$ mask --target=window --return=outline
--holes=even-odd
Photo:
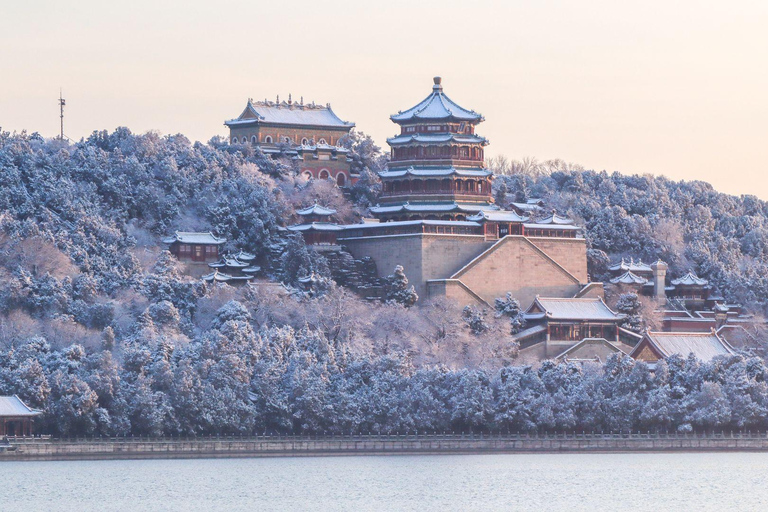
[[[257,138],[255,135],[251,137],[251,142],[252,144],[256,144],[257,142]]]
[[[343,172],[339,172],[337,175],[336,180],[337,186],[341,187],[345,187],[347,179],[345,174]]]
[[[242,144],[245,144],[247,141],[246,137],[244,135],[241,140]]]
[[[308,145],[308,139],[305,137],[306,138],[302,138],[301,143],[303,145]]]
[[[321,144],[325,145],[326,144],[326,140],[324,138],[320,138],[318,143]]]
[[[284,143],[289,144],[291,143],[291,141],[290,137],[284,137],[283,140]]]
[[[274,141],[273,140],[271,136],[266,136],[264,140],[265,143],[270,144]]]
[[[324,169],[322,169],[319,174],[319,178],[322,179],[328,179],[330,175],[328,170]]]
[[[233,137],[231,143],[233,144],[237,144],[238,142],[238,141],[237,137]]]
[[[303,173],[306,179],[312,179],[313,176],[310,170],[305,170]]]
[[[205,251],[207,255],[216,255],[217,251],[217,246],[212,245],[209,245],[205,246]]]

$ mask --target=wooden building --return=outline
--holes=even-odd
[[[255,255],[241,250],[236,254],[227,254],[219,260],[207,265],[214,270],[210,273],[202,276],[203,281],[210,283],[226,283],[230,285],[242,285],[254,279],[255,275],[260,272],[261,267],[253,265]]]
[[[539,352],[541,358],[563,358],[591,360],[597,357],[603,360],[607,353],[619,352],[628,353],[641,336],[619,327],[625,316],[610,309],[600,297],[592,298],[545,298],[537,296],[525,313],[527,328],[514,336],[516,340],[524,350],[530,347]]]
[[[671,295],[676,298],[686,301],[687,307],[691,307],[702,304],[707,300],[711,289],[708,280],[698,277],[691,269],[685,275],[677,279],[670,281],[673,287]]]
[[[489,141],[475,133],[475,126],[484,120],[482,115],[459,106],[444,93],[440,77],[435,77],[431,94],[415,106],[391,116],[391,120],[399,126],[401,133],[386,140],[391,148],[391,159],[386,169],[380,173],[382,184],[381,204],[371,208],[373,215],[383,221],[428,220],[466,220],[467,216],[486,210],[500,210],[493,203],[491,185],[492,173],[484,167],[484,148]]]
[[[308,208],[299,209],[296,213],[302,217],[303,223],[289,226],[287,230],[296,233],[301,233],[306,244],[314,246],[317,249],[337,249],[337,235],[345,228],[331,221],[332,216],[336,214],[336,210],[330,208],[322,207],[316,203]]]
[[[333,179],[339,187],[345,187],[355,182],[358,176],[351,175],[347,149],[343,147],[342,140],[356,124],[341,120],[333,111],[329,105],[304,104],[303,99],[298,103],[293,102],[290,95],[288,101],[263,101],[255,102],[250,98],[245,108],[238,118],[224,122],[230,130],[230,143],[235,144],[249,144],[260,147],[265,154],[283,154],[296,161],[302,173],[309,177],[317,179]]]
[[[42,412],[28,407],[17,395],[11,396],[0,396],[0,437],[29,436],[33,435],[33,422],[36,417],[42,414]]]
[[[184,232],[176,231],[173,236],[163,239],[163,242],[169,246],[169,251],[181,261],[185,262],[204,263],[208,263],[218,261],[220,257],[220,247],[226,243],[226,239],[217,237],[209,232]]]

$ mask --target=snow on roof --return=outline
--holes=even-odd
[[[267,101],[253,102],[249,100],[243,113],[236,119],[224,122],[228,126],[233,126],[252,123],[332,127],[352,128],[356,124],[341,120],[332,110],[329,104],[323,106],[312,104],[298,104],[294,102],[289,103],[284,101],[279,103]]]
[[[411,143],[437,143],[444,142],[473,143],[486,145],[489,141],[484,137],[472,134],[465,134],[444,133],[440,134],[403,134],[393,137],[387,139],[387,143],[392,146],[404,145]]]
[[[598,345],[603,346],[616,353],[621,353],[626,355],[623,350],[603,338],[585,338],[554,357],[555,360],[560,360],[568,357],[568,355],[575,353],[584,347]],[[599,357],[596,358],[599,362]]]
[[[249,262],[255,259],[256,256],[254,254],[246,252],[242,250],[240,250],[234,257],[239,260]]]
[[[401,168],[389,169],[379,172],[379,176],[382,178],[402,177],[407,175],[421,177],[441,177],[446,176],[481,177],[491,176],[493,173],[486,169],[457,169],[454,167],[441,167],[436,168],[422,167],[417,168],[411,167],[404,169]]]
[[[490,210],[498,210],[498,206],[492,204],[482,203],[475,204],[469,203],[463,203],[450,202],[446,203],[406,203],[398,205],[394,205],[382,206],[378,205],[370,208],[371,213],[387,213],[410,212],[416,213],[427,212],[451,212],[455,211],[468,212],[476,212]]]
[[[535,212],[541,209],[540,205],[534,204],[524,203],[512,202],[511,205],[521,211],[528,212]]]
[[[625,317],[613,311],[603,302],[602,298],[545,298],[537,297],[531,306],[528,311],[534,315],[538,315],[535,309],[542,311],[547,318],[554,320],[598,320],[613,321],[621,319]],[[528,317],[529,312],[526,312],[526,317]]]
[[[573,220],[567,217],[563,217],[558,215],[554,212],[546,218],[536,221],[537,224],[550,224],[565,225],[569,225],[573,223]]]
[[[577,226],[569,225],[561,225],[533,223],[525,223],[524,226],[527,229],[544,229],[565,230],[569,231],[581,229]]]
[[[188,244],[213,245],[221,245],[227,242],[225,238],[219,238],[215,236],[210,232],[186,232],[176,231],[172,237],[163,238],[163,243],[170,244],[177,242]]]
[[[726,341],[718,336],[715,332],[704,333],[666,332],[649,332],[645,335],[653,345],[666,357],[676,354],[686,357],[692,353],[700,360],[704,362],[708,361],[717,356],[732,354],[735,352]]]
[[[294,147],[296,152],[314,152],[318,150],[329,150],[333,152],[342,153],[347,153],[350,151],[343,147],[339,146],[335,146],[327,144],[313,144],[310,143],[306,144],[300,144]]]
[[[449,120],[470,121],[479,122],[483,120],[483,116],[471,110],[468,110],[458,105],[444,94],[440,77],[435,77],[431,94],[418,104],[405,111],[401,111],[394,115],[390,116],[391,120],[397,123],[407,121],[432,120]]]
[[[320,207],[316,202],[313,206],[297,210],[296,211],[297,214],[303,216],[312,215],[325,216],[329,216],[333,215],[338,212],[334,209],[321,206]]]
[[[42,414],[41,411],[28,407],[18,396],[15,395],[11,396],[0,396],[0,417],[33,417]]]
[[[340,231],[345,228],[334,223],[320,222],[313,222],[313,223],[293,225],[286,228],[291,231],[297,232],[310,231]]]
[[[244,268],[249,266],[249,263],[244,261],[240,261],[236,258],[228,255],[213,263],[209,263],[209,267],[214,268]]]
[[[528,217],[523,217],[512,211],[482,211],[477,214],[468,218],[468,220],[474,221],[478,221],[486,220],[494,222],[523,222],[528,220]]]
[[[428,220],[409,220],[407,221],[394,221],[388,222],[364,223],[348,225],[343,226],[344,230],[366,228],[364,229],[377,228],[396,227],[414,225],[452,226],[460,226],[481,227],[477,222],[467,221]]]
[[[630,271],[635,273],[640,272],[652,272],[652,269],[650,265],[643,263],[640,259],[636,262],[631,258],[628,263],[623,257],[620,262],[610,266],[609,269],[614,272],[621,271]]]
[[[217,268],[214,272],[207,274],[202,276],[201,279],[207,282],[220,282],[225,283],[231,281],[247,281],[253,279],[253,275],[239,276],[232,276],[219,271]]]
[[[681,285],[686,285],[705,286],[709,283],[706,279],[700,278],[690,269],[689,272],[680,278],[672,280],[671,284],[676,286]]]
[[[513,336],[513,340],[517,342],[521,341],[535,335],[546,331],[546,327],[542,325],[538,325],[536,326],[530,327],[526,329],[522,330]]]
[[[632,284],[643,285],[648,284],[648,280],[633,273],[628,271],[618,277],[611,279],[610,282],[616,284]]]

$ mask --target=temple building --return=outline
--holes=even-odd
[[[302,223],[293,225],[288,227],[287,230],[295,233],[301,233],[307,245],[311,245],[318,250],[334,250],[339,248],[336,242],[338,233],[344,230],[343,227],[331,221],[331,217],[337,213],[334,209],[323,207],[316,203],[309,207],[297,210],[296,213],[302,217]]]
[[[374,217],[358,224],[340,225],[331,221],[332,214],[319,205],[298,212],[304,218],[303,223],[288,227],[289,231],[302,233],[307,244],[319,250],[342,248],[359,261],[367,259],[374,262],[378,278],[383,279],[398,265],[404,266],[407,276],[421,298],[447,297],[466,304],[475,303],[488,306],[509,291],[526,306],[539,294],[555,297],[572,297],[586,289],[588,294],[602,294],[602,286],[587,285],[586,244],[581,228],[553,212],[544,215],[539,199],[526,204],[525,211],[503,210],[493,202],[491,187],[493,176],[484,166],[484,149],[488,141],[475,133],[475,128],[484,119],[482,115],[460,106],[446,95],[440,78],[435,78],[429,95],[415,106],[390,117],[401,131],[389,140],[392,160],[380,175],[384,187],[378,205],[369,209]]]
[[[694,332],[657,332],[647,331],[640,342],[636,345],[629,355],[635,359],[644,361],[651,364],[674,355],[678,355],[685,358],[692,354],[703,362],[707,362],[718,356],[735,354],[735,352],[731,345],[716,332],[712,330],[706,333]]]
[[[289,94],[289,101],[261,101],[255,102],[250,98],[239,117],[225,122],[230,131],[230,143],[235,144],[249,144],[260,147],[264,153],[274,155],[282,153],[291,158],[298,164],[300,171],[308,177],[319,179],[333,179],[339,187],[344,187],[353,183],[358,176],[351,175],[347,149],[342,146],[341,139],[348,135],[355,124],[341,119],[336,115],[329,104],[322,106],[314,103],[304,104],[303,97],[299,103],[294,102]]]
[[[176,231],[172,236],[162,239],[163,243],[168,245],[168,250],[181,262],[185,264],[189,274],[199,278],[208,271],[208,264],[218,261],[221,256],[221,247],[226,243],[226,239],[217,237],[210,232],[190,232]]]
[[[203,280],[210,283],[226,283],[232,285],[242,285],[252,280],[262,268],[252,264],[255,258],[254,254],[248,253],[241,250],[236,254],[232,255],[230,254],[226,255],[219,260],[207,265],[214,271],[201,277]]]
[[[538,359],[554,358],[559,359],[603,360],[612,353],[628,353],[639,340],[640,336],[619,326],[626,316],[614,311],[607,306],[601,297],[547,298],[537,296],[524,315],[527,328],[514,336],[515,340],[521,345],[521,354],[525,352],[536,352]],[[587,343],[581,343],[586,340],[592,340]]]
[[[34,419],[38,416],[42,415],[42,411],[29,408],[18,396],[15,395],[11,396],[0,396],[0,438],[4,437],[23,436],[31,436],[33,432],[32,428]]]
[[[418,104],[389,118],[400,127],[400,134],[386,140],[391,148],[391,158],[386,170],[381,172],[382,192],[379,205],[370,209],[372,214],[383,221],[392,220],[398,221],[419,219],[432,220],[466,220],[467,216],[486,210],[500,210],[493,202],[491,187],[492,173],[484,167],[484,148],[488,143],[487,139],[474,133],[476,125],[484,120],[483,116],[460,106],[449,98],[443,91],[440,77],[435,77],[431,94]]]

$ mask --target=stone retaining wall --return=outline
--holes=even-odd
[[[10,440],[10,449],[0,444],[0,460],[68,460],[113,459],[305,456],[348,455],[506,453],[548,452],[737,451],[768,451],[768,437],[764,434],[729,434],[713,436],[681,435],[664,436],[641,434],[607,435],[587,435],[559,436],[368,436],[331,438],[279,437],[171,439],[140,439],[132,438],[80,440]]]

